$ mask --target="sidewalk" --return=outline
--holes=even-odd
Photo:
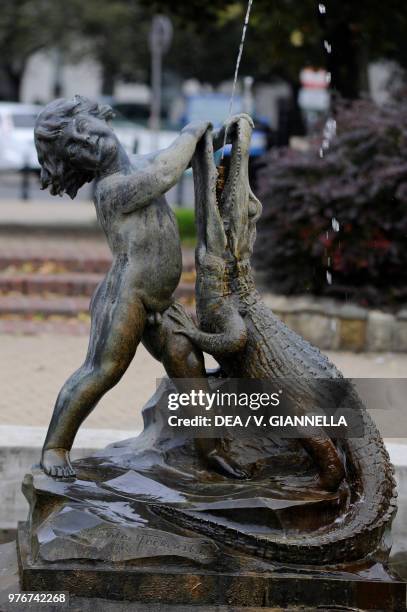
[[[51,229],[77,230],[80,229],[98,233],[101,232],[97,223],[95,210],[91,201],[70,201],[64,198],[63,201],[55,197],[54,201],[28,200],[29,201],[14,200],[0,201],[0,230],[12,229],[20,231],[28,230]]]
[[[48,425],[56,397],[64,381],[83,361],[87,346],[87,336],[46,335],[32,336],[15,336],[5,334],[0,336],[0,425],[40,426],[44,427]],[[161,364],[155,361],[140,344],[133,362],[119,384],[104,397],[94,411],[86,421],[86,428],[137,430],[142,427],[141,408],[154,392],[157,378],[164,376],[164,370]],[[346,352],[329,352],[329,356],[346,376],[357,378],[402,378],[406,376],[407,368],[407,354],[358,354]],[[207,364],[213,366],[215,362],[209,357]]]

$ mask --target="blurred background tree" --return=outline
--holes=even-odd
[[[326,13],[319,13],[317,0],[255,0],[253,7],[242,66],[242,72],[260,79],[278,75],[292,83],[298,81],[298,74],[305,64],[324,66],[331,72],[333,85],[345,98],[356,98],[362,92],[367,91],[367,62],[380,58],[396,59],[402,66],[407,67],[407,12],[404,0],[389,0],[385,4],[379,0],[360,0],[356,3],[352,0],[325,0]],[[192,66],[199,73],[199,61],[205,48],[210,57],[200,64],[210,82],[217,82],[231,76],[230,64],[234,63],[246,2],[238,2],[231,0],[219,0],[209,3],[203,3],[199,0],[166,2],[162,1],[149,2],[142,0],[144,5],[171,15],[185,24],[188,30],[179,32],[178,45],[185,43],[185,55],[178,67],[185,71]],[[332,52],[328,57],[323,44],[326,39],[332,46]],[[189,62],[184,59],[188,53],[190,58]],[[209,60],[214,57],[214,64]]]
[[[232,77],[246,1],[216,0],[206,3],[196,0],[175,0],[171,2],[139,0],[14,0],[2,0],[0,16],[0,69],[10,99],[18,99],[22,76],[29,57],[37,51],[55,45],[75,57],[75,39],[82,40],[81,55],[88,53],[101,63],[103,76],[103,93],[109,95],[113,92],[115,80],[122,77],[149,81],[148,33],[151,16],[158,11],[168,14],[174,21],[175,36],[167,67],[181,78],[197,78],[213,84]],[[305,64],[323,66],[331,71],[333,85],[344,97],[354,98],[366,90],[368,62],[380,58],[396,58],[401,65],[407,67],[407,12],[404,0],[361,0],[356,3],[350,0],[326,0],[326,14],[320,14],[316,0],[255,0],[242,65],[242,73],[251,75],[256,79],[267,79],[278,76],[294,84],[298,82],[298,74]],[[328,57],[323,45],[324,38],[332,44],[332,52]]]
[[[42,49],[52,47],[60,37],[62,28],[63,3],[58,0],[2,0],[0,14],[0,76],[2,83],[3,97],[10,100],[19,101],[21,83],[28,60],[36,52]]]
[[[73,0],[65,0],[67,4],[74,6],[74,16],[69,25],[82,42],[79,54],[86,53],[98,61],[102,71],[102,94],[110,96],[114,94],[114,85],[118,79],[131,77],[132,81],[147,82],[149,71],[149,50],[147,42],[152,13],[147,7],[141,7],[139,2],[132,0]]]

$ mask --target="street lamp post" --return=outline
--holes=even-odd
[[[158,137],[160,126],[162,87],[162,55],[169,49],[172,39],[173,30],[171,22],[169,18],[163,15],[155,15],[153,18],[150,33],[151,71],[151,97],[150,120],[149,124],[152,136],[151,143],[151,149],[155,150],[159,147]]]

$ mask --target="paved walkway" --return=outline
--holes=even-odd
[[[36,261],[38,259],[51,261],[55,260],[58,262],[72,259],[77,260],[90,258],[94,259],[111,260],[111,254],[108,245],[102,236],[94,236],[81,237],[81,235],[76,236],[70,233],[68,239],[65,239],[59,235],[54,237],[51,233],[39,236],[34,234],[12,234],[6,235],[1,235],[0,242],[0,258],[7,258],[11,260],[26,261],[25,271],[31,272],[33,267],[32,260]]]
[[[44,226],[92,227],[97,223],[95,210],[91,201],[71,201],[66,197],[62,200],[55,198],[51,201],[46,201],[30,200],[25,202],[18,200],[14,200],[0,201],[0,226],[11,226],[31,229],[40,226]]]
[[[54,402],[62,383],[81,363],[85,355],[87,346],[87,337],[83,336],[72,337],[64,335],[14,336],[5,334],[0,336],[0,425],[46,426],[49,422]],[[136,430],[141,427],[140,409],[155,390],[156,379],[165,374],[161,364],[157,362],[140,345],[133,362],[123,378],[117,386],[105,396],[86,422],[86,427],[108,429]],[[346,376],[365,378],[404,378],[407,372],[407,355],[385,354],[359,354],[339,352],[331,353],[330,356]],[[208,358],[208,365],[213,365],[214,361]]]

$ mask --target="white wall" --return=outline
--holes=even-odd
[[[55,96],[53,92],[56,68],[55,63],[55,53],[51,50],[35,53],[30,59],[23,79],[21,101],[23,102],[30,103],[39,101],[45,104]],[[62,97],[70,97],[77,93],[91,98],[96,98],[100,95],[101,87],[101,79],[100,68],[97,62],[90,59],[85,59],[77,64],[67,64],[62,67],[61,75],[62,93]]]

